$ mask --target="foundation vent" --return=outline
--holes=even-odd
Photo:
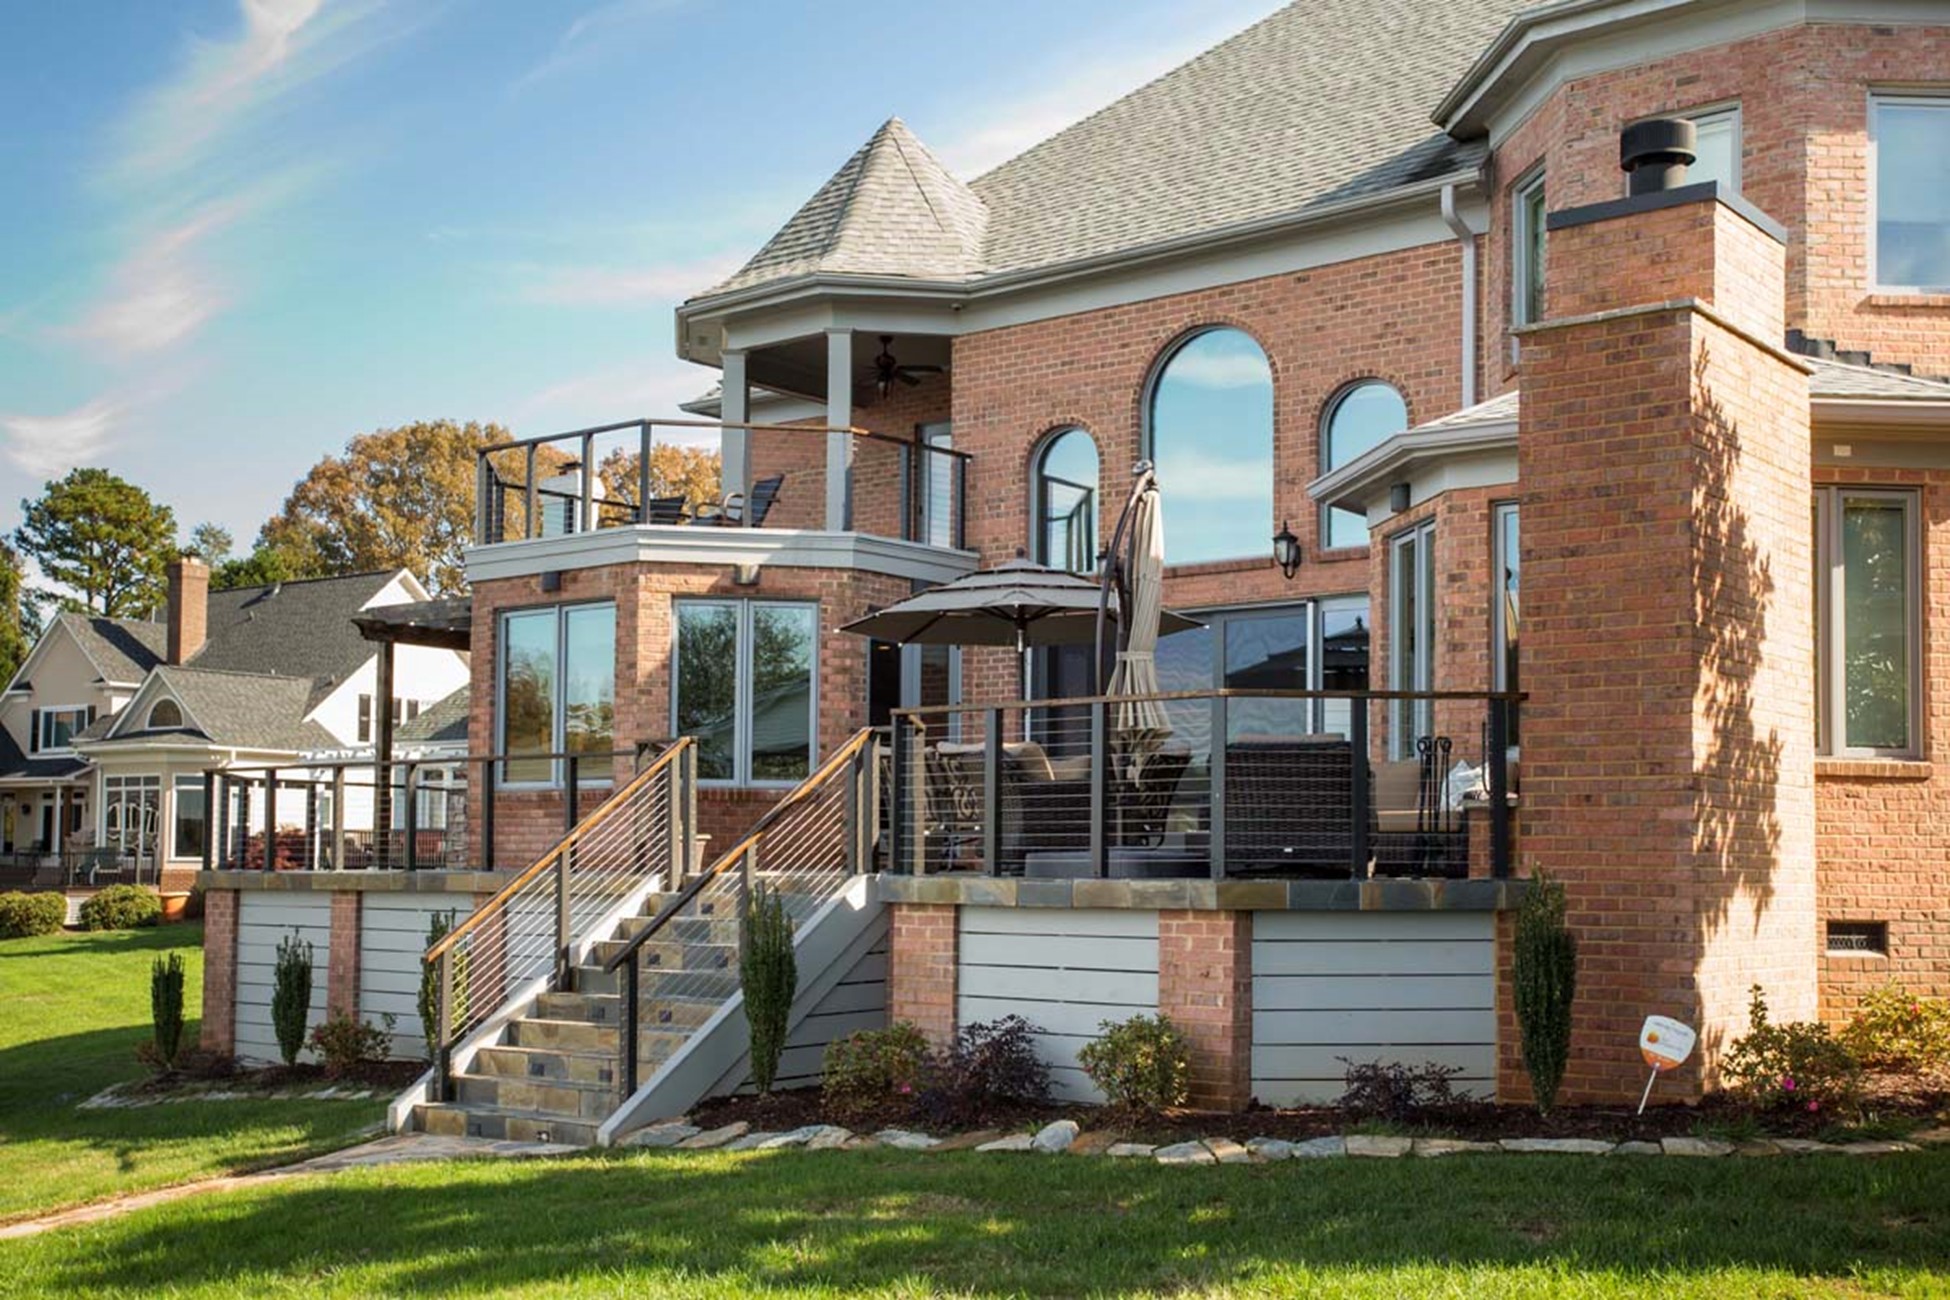
[[[1844,955],[1887,955],[1887,922],[1829,921],[1826,928],[1826,949],[1829,954]]]

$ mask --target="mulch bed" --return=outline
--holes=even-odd
[[[368,1061],[334,1078],[317,1064],[278,1065],[246,1068],[228,1056],[198,1050],[186,1053],[175,1068],[126,1084],[125,1094],[147,1096],[203,1091],[215,1084],[226,1091],[273,1093],[331,1087],[397,1090],[407,1087],[428,1068],[424,1061]]]

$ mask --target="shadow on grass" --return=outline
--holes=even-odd
[[[1826,1158],[1766,1162],[1499,1158],[1180,1169],[1074,1158],[786,1153],[769,1156],[584,1156],[520,1164],[484,1162],[367,1170],[176,1205],[108,1224],[84,1237],[57,1233],[1,1265],[45,1295],[162,1288],[255,1291],[329,1276],[339,1289],[433,1294],[459,1289],[598,1286],[656,1293],[826,1286],[843,1292],[924,1284],[981,1294],[1301,1284],[1382,1270],[1481,1269],[1695,1279],[1750,1270],[1805,1277],[1924,1276],[1950,1266],[1950,1159],[1925,1154],[1871,1162]]]

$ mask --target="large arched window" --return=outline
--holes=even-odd
[[[180,707],[174,700],[164,699],[157,701],[150,709],[147,720],[147,729],[154,730],[181,728],[184,724],[183,715]]]
[[[1260,556],[1273,532],[1273,383],[1268,359],[1253,338],[1237,329],[1213,327],[1179,343],[1156,373],[1148,403],[1148,447],[1159,477],[1164,516],[1167,562],[1178,563]]]
[[[1329,404],[1322,424],[1321,473],[1343,466],[1408,426],[1407,405],[1399,392],[1384,382],[1369,379],[1347,387]],[[1369,540],[1367,520],[1362,514],[1330,508],[1324,518],[1322,544],[1327,547],[1365,547]]]
[[[1033,499],[1035,559],[1042,564],[1079,573],[1095,571],[1098,539],[1097,500],[1100,471],[1098,451],[1089,432],[1072,426],[1050,433],[1033,458]]]

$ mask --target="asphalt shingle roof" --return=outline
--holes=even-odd
[[[406,745],[465,743],[468,737],[469,703],[469,688],[463,687],[426,708],[415,718],[400,724],[395,731],[395,744]]]
[[[167,652],[167,627],[160,622],[119,619],[65,612],[58,618],[108,681],[128,683],[140,682],[151,668],[162,662]]]
[[[0,728],[0,778],[56,779],[72,775],[86,766],[86,760],[75,756],[64,756],[49,758],[30,758],[22,752],[12,737],[4,728]]]
[[[964,186],[945,171],[897,119],[888,123],[717,293],[824,270],[948,280],[1052,266],[1332,205],[1477,166],[1482,146],[1457,142],[1430,124],[1429,113],[1492,37],[1524,6],[1522,0],[1447,0],[1439,5],[1377,0],[1297,0],[1271,16]]]
[[[311,688],[306,707],[314,706],[369,659],[375,651],[350,620],[397,576],[393,571],[210,592],[206,645],[189,659],[189,667],[222,673],[265,674],[304,679]]]
[[[207,670],[199,667],[164,666],[156,671],[162,685],[182,704],[192,734],[204,736],[218,745],[257,749],[307,751],[328,748],[336,743],[324,728],[306,719],[313,683],[307,678]],[[137,730],[131,736],[154,734]]]

